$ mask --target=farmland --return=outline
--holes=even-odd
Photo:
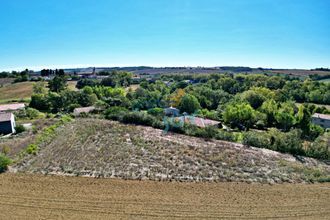
[[[44,176],[20,174],[2,174],[0,178],[0,219],[26,219],[164,219],[267,219],[271,218],[286,219],[328,219],[330,213],[329,208],[330,184],[322,184],[268,185],[237,183],[176,183],[145,181],[130,181],[76,177]]]

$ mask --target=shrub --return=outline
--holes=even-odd
[[[15,128],[16,134],[22,133],[22,132],[26,131],[25,127],[22,125],[17,125]]]
[[[313,141],[318,137],[324,133],[324,129],[321,126],[313,124],[310,124],[308,135],[309,140],[312,140]]]
[[[10,165],[12,161],[6,156],[2,154],[0,154],[0,173],[1,173],[5,172],[8,168],[8,165]]]
[[[104,114],[105,114],[105,118],[111,120],[118,120],[120,121],[122,119],[123,115],[127,113],[129,111],[126,108],[118,106],[113,106],[115,107],[111,107],[106,110]]]
[[[152,126],[159,126],[160,124],[158,119],[153,116],[147,114],[142,112],[129,112],[125,114],[124,114],[122,118],[122,122],[124,123],[141,125]]]
[[[243,135],[243,144],[245,145],[252,146],[260,148],[269,148],[271,143],[270,140],[269,136],[265,133],[261,132],[248,131],[250,132],[245,132]]]
[[[35,119],[44,118],[45,116],[46,115],[42,113],[36,109],[32,108],[28,108],[30,107],[27,108],[22,110],[19,110],[19,111],[15,113],[15,116],[20,119]]]
[[[149,114],[156,117],[160,117],[159,118],[164,116],[164,109],[160,108],[152,108],[147,111],[148,113]]]
[[[219,140],[230,141],[238,141],[235,139],[237,139],[233,133],[231,132],[226,131],[218,129],[218,131],[215,137],[215,138]]]
[[[28,147],[26,148],[26,152],[27,154],[31,154],[36,155],[39,148],[38,147],[36,144],[32,144],[28,145]]]
[[[304,151],[302,142],[301,138],[301,134],[302,134],[301,130],[295,129],[285,133],[280,131],[276,129],[271,129],[269,133],[271,136],[271,140],[272,148],[280,152],[286,153],[290,153],[294,155],[305,155],[305,151]]]
[[[330,133],[328,132],[321,136],[316,139],[308,148],[306,152],[307,156],[313,157],[321,159],[329,160],[330,158],[330,149],[329,145],[330,137]]]

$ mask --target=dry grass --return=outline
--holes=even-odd
[[[33,86],[34,82],[20,82],[22,83],[7,84],[0,88],[0,99],[1,101],[5,100],[22,99],[30,98],[33,92]]]
[[[73,122],[68,124],[57,131],[57,135],[51,142],[42,146],[39,155],[26,158],[15,166],[21,172],[64,174],[81,176],[114,177],[126,179],[144,179],[170,181],[238,181],[271,183],[294,182],[306,182],[329,178],[330,166],[313,159],[307,158],[302,163],[292,156],[263,149],[245,147],[238,144],[212,140],[208,141],[198,138],[175,134],[163,135],[162,131],[148,127],[121,124],[116,122],[94,119],[77,119]],[[293,169],[296,167],[303,167],[300,169]]]
[[[0,219],[94,219],[142,219],[146,220],[151,219],[262,219],[329,219],[330,213],[329,207],[330,201],[330,184],[319,184],[307,185],[303,184],[287,185],[270,185],[235,183],[172,183],[141,181],[131,181],[74,177],[44,176],[34,175],[2,174],[0,178]]]
[[[18,101],[21,99],[30,99],[32,94],[33,94],[33,86],[35,82],[19,82],[21,83],[8,84],[8,83],[0,87],[0,103],[4,103],[9,102],[13,100],[17,100]],[[77,91],[77,88],[75,87],[77,83],[77,81],[69,81],[68,84],[68,89],[70,90]],[[47,82],[45,82],[46,86]]]
[[[0,86],[1,86],[12,83],[15,79],[16,78],[0,78]]]

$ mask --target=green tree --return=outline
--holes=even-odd
[[[51,92],[56,92],[58,93],[66,89],[67,87],[67,80],[65,76],[63,75],[56,75],[53,79],[49,81],[49,85],[48,85]]]
[[[42,94],[46,93],[45,83],[43,82],[36,82],[33,86],[33,93],[38,94]]]
[[[188,112],[186,113],[191,114],[195,112],[201,108],[200,104],[198,100],[195,96],[188,94],[187,94],[183,96],[180,102],[179,106],[178,106],[181,112]]]
[[[275,114],[275,118],[277,123],[280,128],[286,131],[290,130],[291,127],[295,125],[296,121],[295,115],[294,112],[294,104],[290,102],[284,102],[286,103],[282,103],[280,107],[276,113]]]
[[[232,127],[236,127],[242,130],[244,126],[247,129],[251,127],[252,127],[256,120],[256,115],[255,110],[249,105],[251,104],[243,103],[236,103],[232,104],[228,104],[223,114],[223,118],[225,123],[231,125]]]
[[[260,109],[260,111],[266,114],[266,118],[267,126],[271,126],[275,125],[276,121],[275,119],[275,115],[278,110],[278,104],[272,99],[268,99],[270,100],[266,100],[262,105]]]

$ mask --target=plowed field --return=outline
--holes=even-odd
[[[78,177],[46,176],[19,174],[2,174],[0,178],[0,219],[108,219],[267,219],[271,218],[282,219],[329,219],[330,213],[330,184],[290,184],[270,185],[239,183],[189,183],[142,181],[131,181],[108,179],[101,179]]]

